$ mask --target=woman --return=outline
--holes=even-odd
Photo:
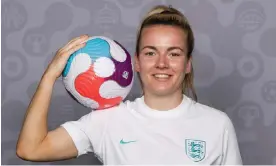
[[[50,161],[73,158],[93,151],[104,164],[223,164],[242,164],[233,124],[226,114],[213,108],[197,103],[193,83],[192,53],[194,46],[194,40],[193,33],[187,20],[179,11],[171,7],[161,6],[155,6],[143,20],[138,33],[135,60],[135,68],[142,84],[143,96],[133,101],[126,101],[117,106],[101,111],[94,111],[84,116],[77,121],[69,121],[52,131],[47,132],[47,114],[54,83],[56,79],[60,76],[70,54],[83,47],[89,36],[85,35],[74,39],[59,50],[53,60],[49,65],[43,76],[36,92],[28,108],[25,121],[17,144],[17,155],[26,160],[39,161]],[[188,92],[192,92],[194,100],[187,96]]]

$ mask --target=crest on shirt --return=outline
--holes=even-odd
[[[185,141],[186,153],[189,158],[195,162],[198,162],[204,159],[205,158],[206,148],[206,142],[201,140],[187,139]]]

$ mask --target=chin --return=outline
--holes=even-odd
[[[170,95],[174,92],[172,90],[168,89],[163,89],[159,88],[161,89],[155,89],[150,92],[153,94],[159,96],[165,96]]]

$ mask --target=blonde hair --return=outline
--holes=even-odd
[[[141,23],[140,28],[138,29],[136,45],[136,55],[139,56],[139,50],[141,37],[141,33],[143,29],[144,28],[153,25],[169,25],[179,27],[187,34],[187,58],[189,61],[192,57],[192,55],[194,48],[194,37],[193,32],[189,23],[186,17],[179,11],[171,6],[159,5],[154,7],[146,14]],[[191,69],[190,73],[186,74],[186,75],[183,82],[182,93],[191,96],[196,102],[197,100],[197,96],[195,90],[193,81],[194,77],[194,74],[193,67],[191,64]],[[138,72],[138,76],[142,86],[143,86],[140,77]]]

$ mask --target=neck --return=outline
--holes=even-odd
[[[161,95],[156,95],[148,93],[145,93],[144,96],[144,100],[146,105],[152,109],[159,110],[159,111],[163,111],[170,110],[177,107],[181,103],[183,98],[183,94],[180,92],[181,93],[177,93],[169,95],[159,96]]]

